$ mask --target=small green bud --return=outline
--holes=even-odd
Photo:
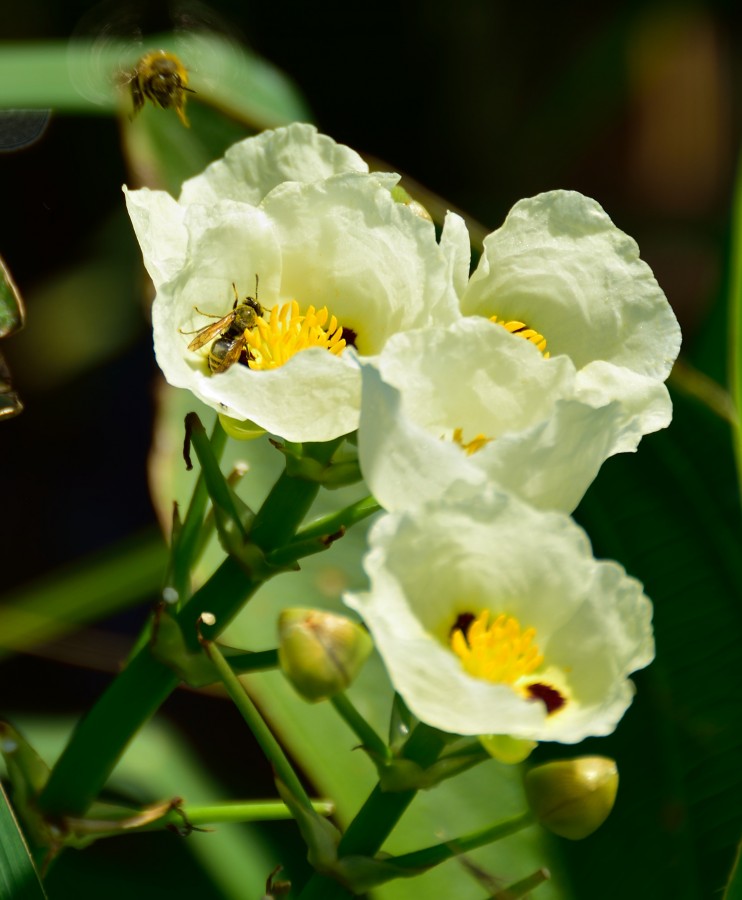
[[[250,420],[242,420],[234,419],[220,412],[219,420],[222,427],[229,436],[238,440],[251,440],[262,436],[266,431]]]
[[[279,618],[279,661],[284,674],[303,697],[313,702],[328,698],[345,690],[352,682],[372,650],[373,643],[365,629],[346,617],[319,610],[296,608],[283,611]]]
[[[537,746],[537,742],[529,740],[512,737],[508,735],[480,735],[479,742],[493,758],[504,764],[517,764],[523,762]]]
[[[615,760],[598,756],[588,756],[551,762],[533,768],[525,775],[525,790],[529,804],[542,825],[557,835],[573,840],[579,840],[592,834],[606,820],[614,805],[618,784],[618,772]]]

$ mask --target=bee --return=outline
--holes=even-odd
[[[254,328],[257,318],[262,317],[264,311],[258,300],[258,276],[256,275],[255,297],[248,296],[240,303],[236,285],[232,283],[235,299],[232,309],[225,316],[197,331],[196,336],[188,345],[188,351],[197,351],[212,339],[213,341],[208,353],[208,364],[212,373],[217,374],[225,371],[240,359],[243,353],[247,354],[245,331]],[[210,316],[212,315],[196,309],[202,315]]]
[[[195,93],[188,85],[187,70],[176,55],[163,50],[146,53],[137,63],[130,75],[129,86],[133,104],[133,116],[139,112],[147,98],[164,109],[174,108],[183,125],[190,127],[185,112],[186,92]]]

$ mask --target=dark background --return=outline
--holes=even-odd
[[[212,7],[239,40],[291,76],[306,98],[319,129],[409,175],[492,230],[518,198],[559,187],[579,190],[598,199],[619,226],[634,236],[682,322],[685,352],[693,352],[697,334],[710,315],[722,317],[717,301],[723,293],[734,169],[739,136],[739,31],[733,3],[675,3],[538,4],[475,0],[366,4],[242,3],[215,0]],[[133,233],[123,230],[112,237],[120,249],[120,290],[130,292],[134,314],[121,325],[122,336],[105,359],[45,373],[45,362],[25,349],[19,336],[2,344],[26,409],[18,418],[0,423],[2,478],[2,592],[155,522],[144,476],[153,411],[151,385],[156,373],[146,315],[139,304],[144,283]],[[26,301],[29,328],[56,328],[40,298],[51,284],[102,240],[112,212],[123,204],[119,186],[127,179],[116,122],[109,118],[54,115],[42,140],[21,152],[0,155],[0,249]],[[106,677],[38,658],[19,657],[0,668],[0,707],[74,713],[88,706]],[[92,3],[4,2],[0,38],[6,41],[65,39],[91,15]],[[227,729],[232,713],[211,701],[174,697],[167,709],[185,728],[198,702],[196,744],[205,722]],[[136,629],[145,614],[140,610],[115,618],[109,629],[121,637]],[[109,297],[82,296],[77,316],[100,315]],[[724,336],[720,324],[710,375],[724,379]],[[152,31],[167,27],[166,9],[150,4]],[[237,762],[228,753],[219,763],[225,773]]]

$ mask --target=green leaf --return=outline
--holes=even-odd
[[[45,900],[46,896],[30,856],[29,851],[4,791],[0,784],[0,896],[9,900]]]
[[[736,491],[733,454],[727,425],[702,406],[682,396],[674,396],[675,418],[669,430],[646,438],[637,453],[609,459],[578,512],[593,541],[598,555],[615,557],[642,581],[655,606],[656,661],[636,678],[638,697],[614,735],[604,740],[584,742],[578,752],[596,752],[617,758],[621,780],[616,807],[604,826],[590,840],[590,850],[564,845],[580,897],[593,897],[598,883],[601,899],[614,900],[632,895],[640,884],[646,896],[715,897],[730,871],[742,825],[742,708],[740,704],[739,646],[742,639],[742,558],[739,553],[742,528]]]
[[[740,856],[742,852],[742,844],[738,849],[737,855],[733,869],[726,887],[723,900],[742,900],[742,865],[740,865]]]
[[[152,531],[126,540],[102,553],[30,584],[4,596],[0,611],[0,659],[9,651],[19,651],[56,638],[89,623],[106,617],[149,596],[153,596],[161,586],[167,562],[167,551],[161,537]]]
[[[740,435],[740,422],[742,422],[742,163],[738,168],[734,196],[731,233],[731,256],[729,264],[729,311],[730,325],[729,329],[730,369],[731,390],[736,412],[737,422],[735,430],[735,448],[737,464],[738,479],[742,487],[742,435]]]

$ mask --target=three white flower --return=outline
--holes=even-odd
[[[178,203],[162,191],[126,191],[127,205],[157,292],[152,313],[157,360],[170,384],[187,388],[211,407],[292,441],[323,441],[358,430],[361,467],[370,489],[388,512],[374,527],[366,568],[372,582],[369,592],[345,597],[367,622],[398,691],[421,720],[458,734],[506,734],[531,740],[573,741],[610,732],[631,701],[629,673],[647,664],[653,656],[649,600],[617,564],[594,561],[586,536],[568,517],[608,456],[635,449],[643,435],[668,425],[672,408],[664,383],[679,349],[680,333],[670,307],[632,239],[617,229],[596,202],[572,192],[556,191],[518,202],[501,228],[487,237],[478,266],[469,279],[469,240],[463,220],[449,213],[439,242],[432,224],[391,196],[397,176],[370,173],[358,155],[305,125],[294,125],[243,141],[185,185]],[[215,374],[208,366],[209,341],[195,351],[190,336],[229,313],[236,298],[256,295],[267,323],[251,329],[239,363]],[[288,330],[320,336],[277,367],[261,365]],[[346,342],[340,353],[323,350],[326,334]],[[332,324],[314,327],[315,310]]]

